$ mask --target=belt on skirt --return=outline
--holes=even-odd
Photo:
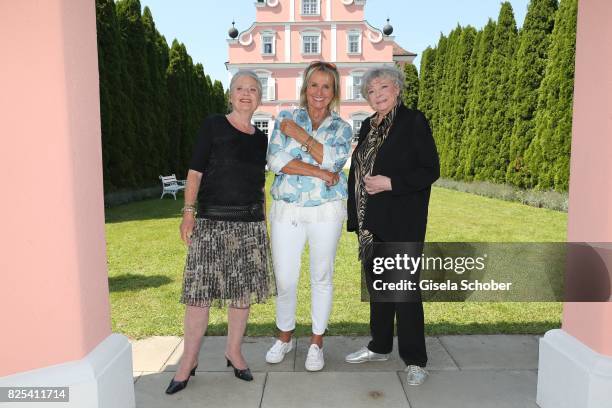
[[[265,220],[264,206],[264,202],[258,202],[245,205],[205,205],[200,208],[198,213],[198,217],[220,221],[231,221],[254,222]]]

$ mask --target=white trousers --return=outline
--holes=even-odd
[[[343,220],[321,222],[279,221],[271,220],[271,238],[272,254],[278,295],[276,302],[276,325],[282,331],[290,331],[295,329],[296,319],[297,288],[299,279],[302,251],[307,240],[309,244],[312,334],[323,335],[327,326],[332,307],[333,295],[333,280],[334,264],[338,242],[342,232]]]

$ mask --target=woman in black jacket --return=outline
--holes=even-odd
[[[357,233],[359,242],[359,255],[368,285],[371,296],[373,244],[384,242],[423,243],[425,236],[431,184],[439,177],[439,159],[428,122],[422,112],[406,108],[401,102],[400,95],[403,88],[403,75],[398,69],[391,67],[382,67],[370,70],[363,77],[362,92],[375,112],[361,127],[358,144],[352,156],[349,178],[348,216],[347,229]],[[428,375],[424,368],[427,361],[424,331],[424,319],[422,303],[419,298],[408,302],[370,301],[370,327],[372,339],[368,346],[348,355],[346,361],[352,363],[387,360],[393,344],[394,322],[396,315],[399,352],[401,358],[406,363],[407,381],[408,385],[421,385]]]

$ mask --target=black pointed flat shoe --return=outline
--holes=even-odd
[[[239,369],[235,368],[232,362],[226,356],[227,363],[227,367],[232,367],[234,371],[234,375],[238,378],[245,381],[252,381],[253,377],[248,367],[245,369]]]
[[[170,395],[180,391],[187,387],[188,382],[191,376],[195,376],[196,370],[198,366],[197,365],[191,370],[190,375],[190,377],[183,381],[177,381],[173,378],[170,383],[165,392],[165,393]]]

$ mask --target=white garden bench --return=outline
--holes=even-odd
[[[186,180],[177,180],[175,174],[168,176],[159,176],[160,181],[161,179],[163,189],[162,194],[160,198],[161,200],[165,194],[169,194],[173,195],[173,196],[176,201],[176,193],[180,191],[185,189]]]

